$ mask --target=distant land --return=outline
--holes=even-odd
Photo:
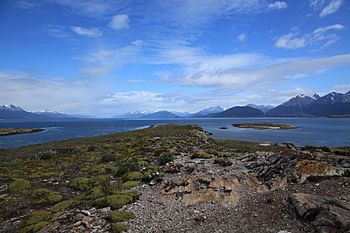
[[[136,119],[152,119],[161,118],[165,119],[178,118],[221,118],[244,117],[335,117],[350,117],[350,91],[344,94],[335,92],[332,92],[322,97],[316,94],[311,97],[303,94],[296,96],[281,104],[275,107],[268,105],[261,105],[249,104],[245,106],[235,106],[231,108],[225,109],[219,106],[209,107],[194,113],[182,112],[173,112],[165,110],[155,112],[141,111],[129,112],[121,115],[117,115],[111,118]],[[87,116],[79,116],[44,110],[46,111],[33,112],[25,110],[18,106],[10,104],[11,105],[6,105],[0,106],[0,120],[43,120],[87,118]]]

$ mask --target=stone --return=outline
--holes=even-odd
[[[312,222],[318,232],[328,233],[335,232],[344,232],[349,229],[350,223],[350,202],[346,201],[342,201],[325,197],[318,196],[309,194],[299,193],[294,193],[289,199],[292,205],[296,211],[299,217],[305,220]]]

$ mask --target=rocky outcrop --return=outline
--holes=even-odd
[[[349,232],[350,228],[350,201],[342,201],[330,198],[307,194],[301,193],[294,193],[289,199],[292,205],[295,209],[299,217],[303,220],[311,222],[315,227],[316,232],[328,233],[345,232]]]

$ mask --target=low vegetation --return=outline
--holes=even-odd
[[[44,131],[43,129],[33,128],[0,128],[0,136],[5,136],[19,134],[24,134],[38,132]]]
[[[294,129],[298,128],[296,126],[288,124],[278,124],[266,122],[258,122],[250,123],[251,122],[247,123],[233,124],[234,127],[243,128],[249,128],[261,130],[281,130]]]

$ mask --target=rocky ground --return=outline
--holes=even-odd
[[[326,147],[318,148],[310,147],[298,148],[289,144],[278,144],[212,140],[207,133],[195,126],[181,126],[167,125],[132,132],[100,137],[93,139],[77,140],[13,150],[4,150],[1,166],[0,200],[3,207],[0,213],[1,232],[191,232],[274,232],[278,233],[317,232],[331,233],[350,232],[350,153],[348,148],[336,149]],[[16,189],[20,180],[20,192]],[[39,193],[39,200],[33,193]]]

